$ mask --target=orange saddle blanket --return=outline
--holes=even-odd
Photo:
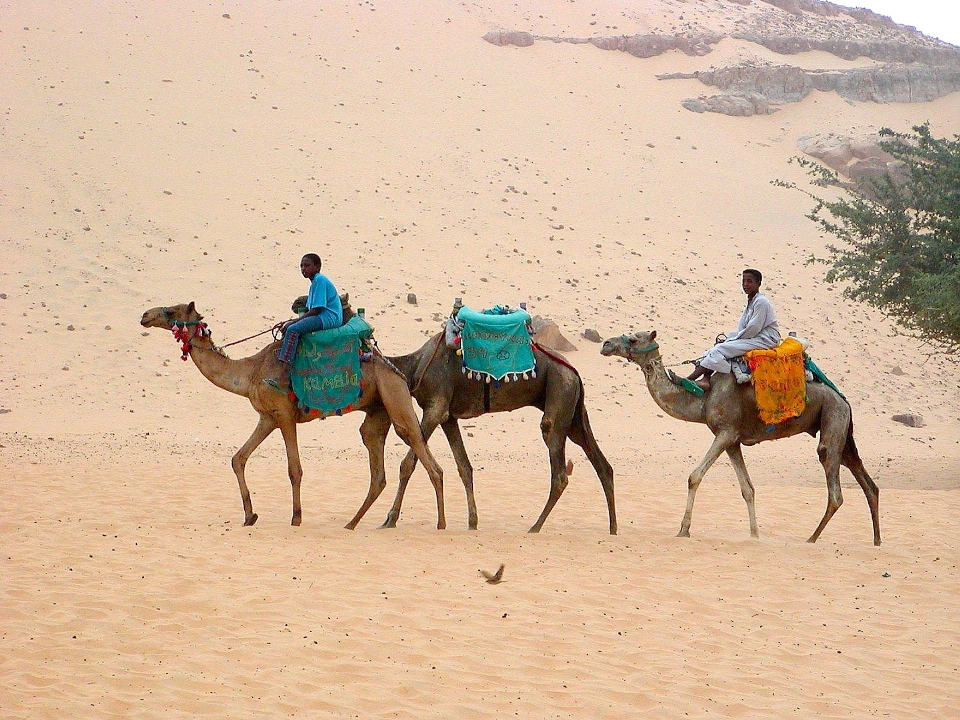
[[[761,420],[768,424],[776,424],[800,415],[805,410],[805,389],[804,352],[802,344],[789,336],[774,349],[749,351],[744,355],[753,376],[754,387]]]

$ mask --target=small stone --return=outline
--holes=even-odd
[[[891,374],[899,376],[901,376],[905,375],[905,373],[899,366],[895,366],[890,370]]]
[[[915,413],[908,413],[904,414],[892,415],[892,420],[903,424],[909,427],[920,428],[926,425],[922,415]]]
[[[69,331],[73,331],[75,330],[75,326],[71,324],[69,325],[68,325],[66,329]]]
[[[595,329],[589,328],[583,331],[582,336],[585,339],[592,342],[599,343],[603,340],[602,339],[598,332]]]
[[[407,296],[407,301],[408,303],[413,305],[417,305],[417,298],[415,294],[413,293],[408,293]]]

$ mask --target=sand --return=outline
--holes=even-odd
[[[537,12],[499,1],[422,6],[411,3],[59,3],[36,0],[8,4],[0,39],[3,85],[0,299],[0,548],[0,717],[91,717],[732,717],[921,718],[954,716],[958,702],[960,388],[955,360],[902,336],[876,311],[850,302],[808,261],[829,243],[804,216],[812,201],[770,181],[806,179],[791,159],[797,137],[814,132],[851,133],[930,122],[937,136],[960,133],[960,93],[916,106],[854,103],[820,93],[763,118],[688,113],[679,103],[704,91],[696,81],[657,81],[656,74],[695,70],[766,51],[726,39],[704,59],[672,53],[646,60],[569,43],[497,48],[480,39],[493,28],[576,35],[645,32],[684,12],[739,13],[735,3],[652,3],[640,13],[610,2],[544,3]],[[366,311],[386,354],[410,353],[438,331],[456,296],[475,308],[523,301],[572,339],[595,435],[615,471],[620,534],[609,536],[601,487],[579,447],[567,447],[575,466],[568,488],[539,535],[526,534],[548,496],[549,472],[535,408],[461,422],[476,474],[479,530],[467,531],[463,490],[441,433],[429,443],[444,469],[448,530],[437,532],[432,488],[418,468],[396,530],[381,530],[405,446],[390,434],[387,490],[354,532],[343,530],[370,482],[357,413],[301,426],[304,523],[292,528],[282,441],[269,437],[247,467],[258,524],[246,529],[230,458],[257,422],[248,402],[208,384],[167,333],[138,326],[143,310],[195,300],[220,344],[255,334],[288,317],[290,300],[306,291],[298,257],[311,250],[323,255],[325,272]],[[733,469],[720,459],[699,490],[691,538],[677,538],[688,474],[711,443],[709,429],[667,417],[650,399],[638,368],[601,355],[580,333],[656,329],[668,364],[694,357],[740,316],[739,272],[759,266],[783,327],[810,338],[813,358],[842,388],[853,406],[860,455],[881,490],[882,547],[874,547],[863,494],[844,470],[845,503],[815,546],[805,542],[822,515],[826,494],[814,438],[795,438],[744,450],[755,485],[761,538],[752,541]],[[850,67],[823,53],[794,60],[808,67]],[[909,428],[890,419],[907,411],[923,415],[925,427]],[[504,563],[504,583],[488,585],[479,573]],[[262,348],[262,337],[228,349],[238,358]]]

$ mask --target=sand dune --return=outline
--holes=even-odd
[[[644,60],[586,45],[539,42],[528,48],[496,47],[481,39],[492,28],[575,35],[650,32],[680,21],[725,24],[752,8],[732,3],[540,3],[537,10],[498,1],[422,7],[406,3],[87,4],[29,1],[6,7],[0,57],[4,67],[0,292],[0,463],[7,480],[0,489],[1,716],[8,717],[298,716],[303,717],[930,717],[951,715],[957,703],[957,651],[960,399],[955,361],[902,336],[876,311],[848,302],[808,261],[829,243],[804,216],[811,200],[770,183],[805,178],[789,161],[805,133],[907,129],[928,119],[938,136],[960,133],[960,94],[923,104],[860,104],[819,92],[772,115],[741,118],[687,112],[679,102],[703,91],[698,82],[655,77],[772,53],[742,41],[724,40],[705,58],[673,52]],[[195,300],[220,344],[267,330],[307,288],[296,263],[309,250],[323,255],[325,272],[365,310],[387,355],[411,352],[437,331],[456,296],[474,308],[525,301],[575,342],[593,429],[616,474],[620,535],[609,537],[601,487],[578,447],[571,483],[539,536],[525,534],[547,497],[549,472],[536,409],[462,422],[475,470],[480,529],[467,532],[463,490],[441,433],[430,444],[445,471],[448,531],[436,532],[433,490],[418,468],[396,531],[380,531],[405,447],[393,433],[388,440],[388,489],[354,533],[343,530],[370,482],[356,414],[301,426],[304,525],[292,529],[282,441],[269,437],[247,468],[259,523],[246,529],[229,459],[257,422],[248,402],[209,385],[166,334],[137,324],[146,308]],[[676,539],[689,473],[710,444],[709,430],[668,418],[650,399],[638,368],[604,357],[580,333],[657,329],[667,363],[694,357],[735,322],[744,302],[737,279],[746,266],[760,267],[783,328],[810,338],[812,356],[852,401],[859,451],[880,489],[884,545],[873,548],[867,507],[850,475],[843,476],[846,502],[815,546],[804,543],[822,515],[826,492],[813,438],[796,438],[744,451],[756,487],[761,539],[750,542],[744,505],[730,464],[720,460],[700,489],[691,539]],[[867,65],[812,52],[791,61],[810,68]],[[890,418],[905,411],[923,414],[924,428],[905,427]],[[264,336],[228,349],[232,356],[252,354],[267,342]],[[490,586],[477,571],[502,564],[505,582]]]

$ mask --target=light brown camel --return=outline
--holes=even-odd
[[[565,452],[567,437],[581,447],[598,475],[606,498],[610,534],[617,534],[613,470],[601,451],[593,434],[584,403],[584,390],[580,375],[568,363],[538,347],[533,348],[538,370],[535,378],[502,384],[498,387],[467,378],[461,370],[461,359],[454,350],[448,347],[441,331],[413,354],[387,358],[406,375],[411,393],[423,410],[422,429],[427,440],[439,424],[447,438],[466,491],[469,529],[476,529],[478,520],[473,488],[473,469],[463,443],[458,420],[477,417],[488,413],[510,411],[530,406],[543,410],[540,428],[549,456],[551,471],[550,491],[545,507],[529,532],[538,532],[566,487],[569,473]],[[417,457],[409,452],[401,464],[397,496],[383,527],[394,527],[399,517],[405,489],[416,465]]]
[[[819,432],[818,455],[825,472],[828,491],[826,512],[808,542],[815,542],[843,501],[839,476],[840,464],[848,468],[864,492],[871,513],[875,546],[881,543],[878,506],[879,490],[864,468],[854,441],[851,408],[843,397],[823,383],[808,383],[806,389],[807,400],[804,412],[799,416],[769,427],[760,418],[752,385],[739,385],[730,374],[714,373],[710,388],[701,398],[672,383],[665,369],[656,342],[656,330],[611,338],[604,342],[600,353],[605,356],[619,356],[639,365],[644,373],[649,391],[655,402],[672,417],[691,422],[705,423],[715,435],[712,445],[702,460],[689,476],[686,508],[678,536],[689,537],[695,494],[703,477],[722,452],[726,451],[736,472],[748,510],[751,536],[758,537],[753,488],[744,461],[740,445],[750,446],[766,440],[776,440],[806,432],[813,436]]]
[[[265,384],[263,378],[276,376],[281,369],[275,353],[280,343],[275,342],[249,358],[231,359],[214,345],[202,317],[192,303],[150,309],[142,314],[141,326],[173,330],[183,344],[183,352],[189,355],[203,375],[220,388],[247,398],[261,418],[252,434],[232,458],[232,466],[238,481],[245,516],[244,526],[252,525],[259,519],[253,508],[244,473],[246,463],[254,450],[278,427],[284,440],[293,498],[292,525],[300,525],[302,517],[300,491],[302,472],[297,439],[297,425],[320,416],[299,411],[296,401]],[[424,465],[436,492],[439,529],[446,528],[442,490],[442,471],[426,444],[405,381],[375,353],[371,362],[362,363],[362,392],[354,407],[367,413],[359,431],[368,452],[371,477],[369,490],[363,504],[346,527],[352,530],[385,487],[384,448],[391,423],[398,435]]]

